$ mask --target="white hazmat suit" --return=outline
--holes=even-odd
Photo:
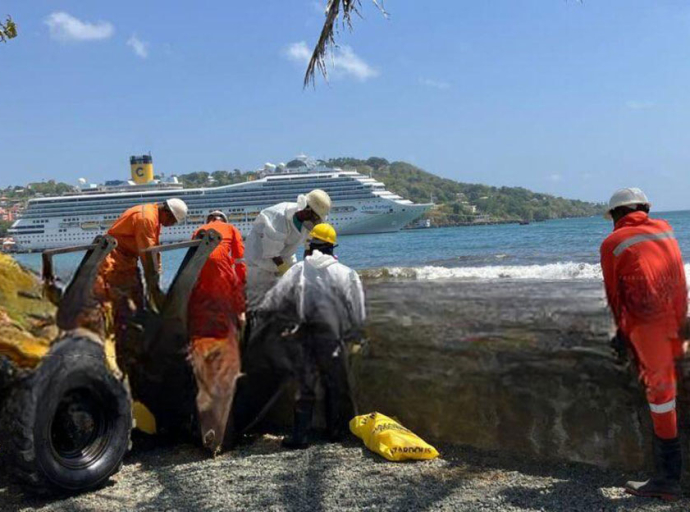
[[[346,343],[359,340],[365,321],[365,301],[361,281],[355,271],[340,263],[332,256],[316,251],[292,267],[267,294],[255,312],[257,322],[248,341],[242,362],[245,377],[238,397],[235,418],[236,426],[240,429],[257,422],[267,410],[266,406],[278,397],[286,379],[297,378],[298,392],[296,399],[296,414],[302,414],[302,426],[310,424],[317,384],[320,379],[326,390],[326,418],[330,433],[346,432],[347,423],[356,409],[351,395],[348,375]]]
[[[349,339],[351,332],[359,331],[362,327],[366,317],[363,288],[358,274],[332,256],[324,254],[316,250],[303,261],[293,266],[268,293],[261,304],[260,309],[264,311],[277,311],[294,308],[295,323],[319,325],[326,329],[333,338],[341,340]]]
[[[291,441],[298,444],[292,446],[304,446],[316,400],[318,383],[322,382],[325,392],[325,402],[326,424],[329,438],[333,441],[341,439],[346,431],[348,422],[356,410],[350,387],[347,357],[347,342],[359,340],[365,319],[364,295],[360,279],[355,271],[340,263],[332,256],[316,251],[291,268],[267,294],[259,309],[259,314],[264,316],[269,323],[277,323],[283,331],[277,342],[283,345],[290,343],[290,337],[297,350],[293,355],[294,373],[298,383],[295,405],[295,419]]]
[[[295,224],[294,216],[297,212],[306,208],[307,204],[305,195],[299,195],[297,203],[289,202],[284,202],[262,210],[255,220],[251,230],[245,242],[245,260],[247,267],[247,282],[246,286],[247,306],[248,311],[255,310],[261,302],[267,292],[277,281],[279,277],[279,270],[273,259],[278,257],[282,258],[285,264],[292,266],[296,261],[295,253],[308,237],[310,226],[304,226],[300,231]]]

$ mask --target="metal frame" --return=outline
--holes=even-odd
[[[42,251],[42,275],[44,283],[44,292],[51,301],[58,306],[56,321],[57,326],[63,330],[70,330],[78,327],[77,320],[80,313],[94,301],[93,294],[93,287],[100,265],[105,258],[117,245],[116,239],[108,235],[98,235],[91,244]],[[71,280],[64,291],[56,282],[56,278],[54,274],[53,257],[57,255],[81,251],[87,251]]]
[[[140,252],[144,254],[154,254],[177,249],[188,248],[187,253],[177,272],[175,277],[166,294],[166,298],[161,311],[161,315],[165,322],[171,322],[180,326],[186,335],[187,313],[188,301],[199,274],[211,253],[220,244],[222,236],[213,229],[201,231],[194,240],[151,247]]]
[[[130,354],[122,367],[127,372],[135,399],[145,402],[155,416],[160,432],[188,427],[196,407],[194,376],[188,360],[188,302],[199,275],[209,256],[223,239],[216,230],[201,230],[194,240],[152,247],[140,252],[140,256],[151,257],[158,253],[186,248],[187,252],[166,294],[160,312],[151,309],[140,311],[140,315],[130,323],[127,338],[128,350],[118,351],[118,357]],[[46,290],[51,289],[59,306],[57,318],[61,330],[75,329],[79,314],[94,301],[93,292],[94,284],[101,262],[118,245],[114,238],[106,235],[97,237],[92,244],[47,251],[43,252],[43,275]],[[78,251],[87,251],[73,278],[63,293],[56,283],[52,258],[56,255]]]
[[[189,336],[188,331],[188,303],[199,274],[211,253],[220,243],[222,238],[220,234],[214,230],[202,230],[193,241],[158,246],[146,249],[147,255],[186,247],[188,250],[168,291],[160,312],[148,316],[147,320],[142,326],[142,334],[140,356],[130,372],[130,379],[137,393],[135,397],[147,405],[156,418],[158,426],[163,430],[179,428],[194,415],[195,406],[195,387],[193,374],[188,359]]]
[[[161,245],[150,247],[139,252],[142,253],[155,253],[184,248],[192,247],[196,247],[202,243],[202,239],[198,238],[193,240],[168,244]]]

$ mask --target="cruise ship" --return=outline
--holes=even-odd
[[[175,196],[185,201],[189,209],[186,223],[162,229],[160,242],[167,243],[188,240],[196,229],[205,222],[207,215],[215,209],[227,213],[229,219],[246,237],[254,220],[261,210],[281,202],[296,201],[297,196],[318,188],[326,191],[332,199],[333,206],[328,220],[342,235],[395,232],[415,221],[430,208],[433,204],[416,204],[387,190],[383,183],[356,171],[328,167],[304,155],[297,156],[299,167],[291,162],[292,166],[266,164],[253,181],[217,187],[185,188],[174,179],[155,180],[151,155],[130,158],[132,180],[124,182],[108,182],[102,186],[82,186],[78,192],[61,196],[30,199],[21,217],[10,227],[9,234],[15,239],[17,251],[28,252],[90,243],[97,234],[104,233],[125,210],[138,204],[164,201]]]

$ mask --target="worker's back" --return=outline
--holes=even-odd
[[[260,308],[265,311],[279,311],[284,315],[293,315],[296,323],[313,327],[322,335],[339,339],[345,339],[354,335],[362,328],[365,318],[364,296],[360,279],[355,271],[340,263],[332,256],[315,251],[312,255],[290,269],[269,293]]]
[[[161,227],[158,208],[156,204],[144,204],[132,207],[125,211],[109,230],[108,234],[112,236],[117,240],[118,244],[112,255],[114,260],[112,263],[116,266],[118,271],[129,271],[135,269],[141,250],[159,244]]]
[[[275,271],[275,265],[271,258],[281,257],[287,260],[293,257],[296,249],[306,239],[306,233],[301,233],[293,224],[293,217],[299,208],[297,203],[285,202],[272,206],[261,211],[253,223],[252,228],[246,240],[246,252],[245,256],[247,264],[264,268],[270,271]]]
[[[232,224],[219,221],[213,221],[201,227],[195,232],[194,237],[202,230],[214,230],[220,234],[221,242],[211,253],[199,275],[190,300],[190,307],[196,311],[200,306],[209,307],[213,310],[222,307],[232,306],[232,310],[237,314],[244,312],[244,289],[245,273],[244,264],[238,261],[244,257],[244,247],[241,234]],[[214,304],[218,301],[228,304]]]
[[[215,248],[209,256],[207,265],[203,268],[211,267],[213,265],[224,268],[232,268],[236,261],[244,257],[244,246],[240,232],[232,224],[220,221],[213,221],[202,226],[194,232],[194,238],[201,231],[210,229],[214,230],[220,234],[221,238],[220,244]]]
[[[687,292],[684,268],[681,252],[670,225],[665,220],[651,219],[645,212],[639,211],[628,214],[617,222],[615,231],[603,242],[601,249],[606,288],[613,309],[618,310],[624,324],[629,322],[648,321],[667,317],[679,323],[684,321],[687,311]]]

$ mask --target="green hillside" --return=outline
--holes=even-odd
[[[351,158],[341,158],[329,160],[328,165],[344,168],[353,168],[384,183],[388,189],[417,203],[433,202],[438,206],[428,214],[437,225],[463,224],[468,222],[527,221],[589,216],[601,214],[604,209],[603,205],[576,200],[565,199],[546,194],[532,192],[521,187],[495,187],[479,184],[469,184],[439,177],[405,162],[389,162],[383,158],[373,157],[365,161]]]
[[[221,170],[210,173],[206,172],[195,172],[186,174],[178,175],[178,180],[186,187],[219,186],[245,182],[249,179],[253,179],[257,176],[255,172],[244,172],[237,169],[231,171]]]
[[[76,187],[71,185],[53,180],[45,182],[34,182],[22,187],[18,186],[10,186],[0,190],[0,197],[13,200],[23,200],[39,196],[51,196],[62,195],[66,193],[75,191]]]

